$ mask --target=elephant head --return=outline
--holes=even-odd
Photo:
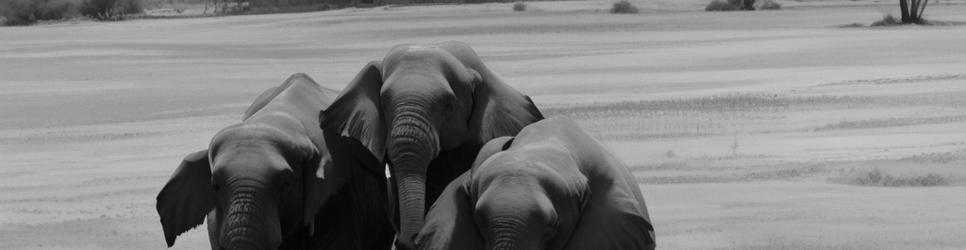
[[[157,196],[157,208],[168,246],[172,246],[178,235],[198,225],[207,215],[210,242],[213,249],[257,249],[304,248],[308,239],[318,231],[315,227],[336,225],[315,225],[321,222],[336,221],[316,218],[318,212],[326,209],[326,202],[333,203],[346,202],[332,197],[340,197],[337,191],[345,192],[349,182],[358,181],[353,175],[353,166],[361,166],[354,153],[349,152],[352,146],[334,145],[339,140],[327,140],[318,126],[317,113],[335,97],[334,91],[321,88],[304,74],[295,74],[279,87],[270,89],[260,96],[246,113],[243,122],[224,128],[213,137],[208,149],[187,156]],[[378,225],[389,227],[384,206],[360,209],[369,213],[361,216],[385,218],[386,223]],[[384,188],[372,196],[385,197]],[[359,151],[366,152],[364,148],[358,145]],[[385,183],[382,176],[378,183]]]
[[[502,81],[482,63],[477,54],[465,43],[447,42],[428,46],[404,45],[393,47],[381,62],[371,62],[362,70],[330,107],[319,116],[323,129],[340,132],[342,136],[354,138],[366,146],[379,160],[390,164],[396,196],[390,198],[399,209],[392,212],[398,217],[397,248],[412,248],[412,238],[423,224],[426,204],[430,204],[446,184],[468,168],[480,147],[492,138],[516,134],[522,127],[543,118],[531,100]],[[447,154],[460,154],[460,156],[442,156]]]
[[[426,221],[416,240],[419,249],[651,249],[655,246],[653,229],[642,195],[630,172],[599,143],[581,130],[569,119],[553,118],[535,123],[523,129],[518,136],[494,139],[483,147],[472,169],[450,183],[428,213]]]

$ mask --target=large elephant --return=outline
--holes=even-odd
[[[420,232],[416,240],[419,249],[587,249],[610,250],[633,249],[655,249],[654,233],[643,197],[633,176],[627,168],[597,141],[584,132],[571,120],[564,118],[551,118],[527,126],[515,137],[501,137],[488,142],[481,150],[471,170],[450,183],[428,213],[425,226]]]
[[[388,208],[386,180],[382,167],[364,147],[356,142],[319,129],[317,114],[337,96],[335,91],[321,87],[304,74],[295,74],[278,87],[269,89],[259,96],[246,112],[241,123],[224,128],[214,136],[208,149],[187,155],[157,197],[157,208],[168,247],[172,246],[178,235],[201,224],[207,215],[209,238],[212,249],[385,249],[391,248],[394,233],[386,212]]]
[[[412,238],[422,226],[427,205],[431,204],[448,183],[469,168],[479,149],[486,141],[501,136],[515,135],[522,127],[544,118],[531,100],[505,83],[486,67],[473,49],[461,42],[447,42],[433,45],[400,45],[392,48],[383,60],[368,63],[331,106],[319,116],[324,130],[338,131],[344,136],[356,139],[368,148],[381,162],[388,163],[392,173],[391,197],[393,222],[397,229],[396,247],[400,249],[413,248]]]

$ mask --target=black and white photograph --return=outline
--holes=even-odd
[[[605,250],[966,249],[966,0],[160,0],[0,0],[0,250],[209,249],[217,250]]]

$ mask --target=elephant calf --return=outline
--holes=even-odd
[[[305,74],[295,74],[278,87],[269,89],[259,96],[246,112],[241,123],[224,128],[214,136],[208,149],[188,155],[157,196],[157,208],[168,247],[172,246],[178,235],[200,224],[207,216],[209,237],[212,249],[389,249],[394,233],[386,212],[388,208],[386,180],[381,166],[362,144],[319,129],[318,113],[334,100],[337,92],[319,86]]]
[[[426,223],[415,239],[419,249],[655,249],[654,231],[640,190],[629,170],[597,141],[581,130],[575,122],[565,118],[551,118],[526,126],[516,137],[501,137],[490,141],[482,148],[471,169],[449,184],[426,216]]]
[[[435,44],[413,45],[406,44],[393,47],[383,60],[368,63],[347,86],[332,106],[320,115],[323,129],[329,131],[340,131],[341,135],[355,139],[368,148],[372,154],[389,166],[392,172],[390,198],[393,208],[390,214],[398,232],[396,248],[402,250],[413,249],[412,238],[423,225],[425,208],[432,204],[447,184],[471,167],[474,157],[486,142],[497,137],[515,135],[525,126],[544,118],[530,98],[511,87],[486,66],[474,50],[465,43],[452,41]]]

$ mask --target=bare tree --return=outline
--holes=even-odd
[[[922,17],[924,10],[928,4],[929,0],[899,0],[899,5],[901,13],[901,23],[921,23],[925,20]]]

